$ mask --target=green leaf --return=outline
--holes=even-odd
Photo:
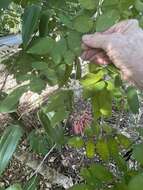
[[[39,61],[40,62],[34,62],[32,63],[32,67],[37,70],[44,70],[49,68],[48,63]]]
[[[94,87],[94,85],[102,79],[103,79],[104,75],[104,73],[102,70],[100,71],[96,74],[90,73],[85,76],[82,78],[81,83],[85,89],[86,88],[89,89],[90,87]]]
[[[142,12],[143,12],[143,4],[142,0],[135,0],[135,7],[137,11]]]
[[[32,35],[35,31],[38,25],[38,22],[40,15],[41,8],[39,6],[35,5],[31,5],[24,9],[24,14],[22,18],[23,19],[22,26],[22,34],[23,44],[25,48],[29,43],[31,39]]]
[[[60,20],[60,22],[61,22],[67,27],[70,29],[73,29],[72,24],[72,22],[69,16],[70,15],[59,13],[58,16]]]
[[[102,90],[99,94],[99,96],[100,110],[101,114],[105,116],[111,116],[112,114],[112,94],[107,90],[106,89]]]
[[[94,158],[95,154],[95,143],[92,141],[90,140],[86,142],[86,154],[88,158]]]
[[[97,152],[104,161],[110,160],[109,159],[109,155],[110,157],[109,150],[107,143],[104,139],[100,139],[100,141],[99,139],[96,145],[96,150]]]
[[[11,125],[10,127],[6,128],[6,129],[0,140],[0,175],[1,175],[7,166],[13,154],[16,149],[18,143],[22,135],[22,129],[17,125]]]
[[[10,113],[15,112],[16,109],[20,98],[24,92],[26,92],[28,89],[26,84],[25,86],[19,87],[13,91],[1,102],[0,103],[0,112],[3,113]]]
[[[121,78],[117,73],[115,76],[114,83],[116,84],[114,84],[116,88],[118,88],[122,86],[122,82]]]
[[[114,190],[128,190],[128,186],[124,183],[118,183],[118,185],[117,183],[113,189]]]
[[[110,138],[107,140],[109,152],[111,157],[114,158],[118,157],[119,152],[119,148],[117,143],[115,139],[114,138]]]
[[[81,53],[81,36],[78,32],[74,31],[71,31],[68,36],[67,40],[69,49],[74,53],[74,54],[79,56]]]
[[[89,32],[93,27],[93,22],[92,17],[91,19],[88,15],[84,14],[86,15],[80,15],[75,18],[73,22],[73,26],[78,32],[85,33]]]
[[[90,172],[93,178],[98,178],[96,179],[101,180],[102,184],[104,182],[108,182],[113,180],[113,176],[111,172],[109,171],[103,166],[99,164],[92,164],[89,169]]]
[[[40,37],[46,37],[48,35],[49,29],[49,23],[50,15],[48,11],[43,11],[40,17],[39,28]]]
[[[34,77],[36,76],[32,77],[32,78],[30,82],[30,89],[32,92],[41,93],[42,89],[43,91],[46,86],[46,82],[43,80],[42,80],[38,77]]]
[[[41,110],[38,112],[38,116],[39,120],[44,128],[48,135],[51,136],[53,135],[53,131],[51,125],[51,123],[49,117],[45,114],[43,110]]]
[[[127,149],[127,147],[128,149],[131,144],[131,140],[127,137],[125,135],[119,134],[117,136],[117,141],[118,141],[120,146],[122,146]]]
[[[84,146],[84,142],[82,138],[80,137],[73,137],[69,139],[68,144],[70,146],[74,148],[82,148]]]
[[[46,155],[48,152],[51,146],[50,141],[49,143],[48,138],[46,134],[41,134],[39,133],[35,130],[34,130],[29,134],[28,138],[30,146],[31,149],[38,154]]]
[[[37,40],[35,42],[32,46],[27,52],[31,54],[41,55],[45,55],[46,54],[51,53],[52,49],[53,50],[55,43],[55,41],[50,37],[43,37],[45,38],[40,38]]]
[[[51,119],[51,125],[54,126],[58,124],[62,121],[63,121],[68,118],[69,114],[69,112],[64,108],[60,108],[62,109],[58,108],[57,111],[55,111],[52,118]]]
[[[134,146],[133,151],[133,156],[137,162],[138,161],[142,166],[143,164],[143,142],[142,144],[138,144]]]
[[[12,1],[13,0],[0,0],[0,9],[5,8],[3,9],[7,8]]]
[[[104,31],[119,21],[120,17],[119,12],[116,10],[113,10],[109,11],[103,14],[97,18],[96,25],[96,31],[99,32]]]
[[[98,119],[101,115],[100,108],[100,106],[99,99],[100,101],[99,97],[99,93],[96,93],[96,96],[94,92],[94,97],[91,98],[92,106],[93,111],[94,119]]]
[[[64,131],[62,127],[61,126],[57,126],[53,127],[51,124],[51,120],[50,122],[51,116],[53,116],[53,113],[52,112],[47,114],[43,112],[45,111],[41,110],[38,113],[38,117],[43,127],[44,127],[47,134],[47,135],[51,141],[51,142],[55,143],[59,146],[65,144],[66,139],[64,135]]]
[[[39,181],[37,176],[34,176],[27,182],[26,183],[24,186],[23,190],[37,190],[38,183]]]
[[[75,59],[75,54],[71,51],[69,50],[65,52],[64,56],[64,60],[67,65],[72,65]]]
[[[96,8],[96,1],[94,0],[78,0],[82,7],[86,9],[91,10]]]
[[[51,56],[53,60],[56,64],[59,64],[61,62],[62,58],[65,54],[67,50],[67,43],[65,39],[63,38],[61,38],[57,43],[56,41],[54,47],[51,51]]]
[[[139,109],[140,105],[139,107],[139,101],[137,93],[134,87],[128,87],[127,90],[127,98],[129,106],[132,112],[132,113],[137,114],[139,113]]]
[[[82,67],[80,62],[78,61],[76,64],[76,78],[77,80],[81,79],[82,73]]]
[[[74,186],[70,188],[68,189],[70,190],[88,190],[92,189],[88,186],[84,184],[79,184]]]
[[[9,187],[5,189],[7,190],[22,190],[21,186],[19,184],[16,184],[12,185]]]
[[[140,174],[136,176],[131,179],[128,185],[128,190],[141,190],[143,186],[143,173]]]

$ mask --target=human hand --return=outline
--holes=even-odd
[[[84,60],[88,60],[92,62],[94,62],[98,64],[107,64],[112,62],[116,67],[120,69],[121,73],[123,79],[132,83],[143,89],[143,30],[140,28],[137,20],[132,19],[130,20],[126,20],[119,23],[110,28],[106,31],[101,33],[97,33],[88,35],[84,35],[82,39],[83,43],[82,45],[84,50],[82,57]]]

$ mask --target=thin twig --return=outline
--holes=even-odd
[[[38,166],[37,168],[30,178],[30,179],[35,175],[38,173],[42,166],[44,162],[47,158],[57,145],[56,143],[45,156],[41,162]]]

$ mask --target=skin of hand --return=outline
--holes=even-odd
[[[81,57],[83,60],[87,60],[93,63],[94,62],[98,64],[108,64],[112,62],[121,72],[122,78],[127,81],[137,86],[141,89],[143,89],[143,31],[139,26],[139,25],[138,21],[134,19],[129,19],[131,20],[126,20],[118,23],[113,26],[104,32],[91,34],[87,35],[84,35],[82,39],[83,45],[82,43],[83,53]]]

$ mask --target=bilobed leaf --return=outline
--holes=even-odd
[[[21,186],[19,184],[16,184],[12,185],[9,187],[5,189],[7,190],[22,190]]]
[[[137,162],[138,161],[142,166],[143,164],[143,144],[138,144],[134,146],[133,151],[133,156]]]
[[[68,144],[70,146],[74,148],[82,148],[84,146],[84,142],[82,138],[80,137],[73,137],[69,139]]]
[[[0,175],[1,175],[7,166],[13,154],[16,149],[18,143],[22,135],[22,130],[20,126],[16,125],[11,125],[10,127],[6,128],[6,129],[0,140]]]
[[[132,112],[135,114],[139,113],[139,101],[137,93],[134,87],[128,87],[127,90],[127,98],[129,106]]]
[[[15,111],[17,107],[19,100],[23,93],[27,91],[28,87],[27,89],[27,85],[21,87],[19,87],[13,91],[1,102],[0,103],[0,112],[3,113],[10,113]]]
[[[35,5],[30,5],[32,6],[27,6],[29,7],[25,8],[23,17],[21,18],[23,19],[22,26],[22,36],[24,47],[26,47],[30,41],[33,33],[34,33],[37,26],[38,26],[38,22],[40,15],[41,8],[39,6]]]
[[[86,9],[91,10],[96,8],[96,1],[94,0],[78,0],[82,7]]]
[[[100,141],[99,139],[96,145],[96,150],[97,152],[104,161],[110,160],[109,159],[109,155],[110,157],[109,150],[107,143],[104,139],[100,139]]]
[[[96,31],[99,32],[104,31],[113,25],[117,22],[119,21],[120,17],[119,12],[116,10],[113,10],[109,11],[103,14],[97,18],[96,25]]]
[[[79,32],[84,33],[88,32],[92,29],[93,25],[93,22],[92,17],[91,19],[88,15],[84,14],[85,15],[80,15],[75,18],[73,22],[73,27]]]
[[[55,42],[51,37],[42,37],[44,38],[40,38],[37,40],[35,42],[32,46],[27,52],[31,54],[42,55],[44,55],[48,53],[51,53],[52,49],[54,48]]]
[[[141,190],[143,186],[143,173],[137,175],[131,179],[128,185],[128,190]]]

